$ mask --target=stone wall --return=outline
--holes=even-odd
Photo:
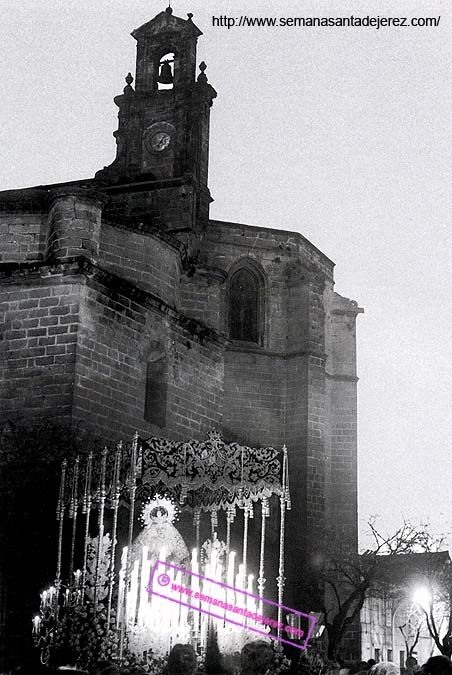
[[[127,296],[123,289],[115,290],[103,281],[93,278],[84,289],[81,307],[81,325],[77,357],[74,393],[74,417],[108,440],[130,437],[136,429],[144,437],[158,435],[176,439],[203,437],[209,428],[221,426],[221,408],[223,381],[222,345],[206,339],[202,341],[180,323],[177,316],[168,317]],[[161,350],[167,358],[168,366],[166,427],[157,427],[144,421],[146,366],[151,351]]]
[[[173,307],[176,307],[176,294],[179,283],[180,271],[180,254],[177,248],[170,245],[160,238],[151,234],[138,232],[125,227],[121,228],[104,222],[102,226],[100,241],[100,266],[127,279],[141,288],[157,296]]]
[[[66,420],[71,417],[73,376],[79,320],[79,285],[75,279],[62,273],[35,273],[26,279],[14,276],[7,281],[3,279],[0,289],[0,311],[4,321],[1,325],[0,359],[1,377],[0,411],[3,420],[17,420],[34,415],[50,415]]]
[[[269,446],[280,447],[284,442],[285,421],[284,417],[285,403],[285,360],[263,353],[236,350],[225,352],[224,419],[223,425],[226,436],[253,446]]]
[[[41,260],[45,259],[47,248],[48,224],[46,219],[40,211],[35,213],[11,213],[0,216],[0,237],[1,241],[0,252],[0,263]]]
[[[122,219],[110,204],[101,215],[103,201],[91,193],[70,189],[35,195],[22,215],[17,208],[1,209],[0,230],[8,234],[1,258],[5,263],[0,291],[1,422],[47,416],[106,443],[129,440],[135,431],[144,437],[155,435],[177,440],[205,437],[210,428],[222,429],[225,438],[254,446],[288,446],[292,507],[288,514],[287,601],[303,611],[300,583],[301,565],[318,562],[328,529],[346,531],[351,549],[357,545],[356,371],[355,332],[357,305],[333,292],[333,264],[299,234],[212,221],[203,233],[178,242],[171,233],[156,230],[153,222],[140,222],[129,212]],[[228,341],[228,276],[244,264],[255,271],[261,288],[260,344]],[[166,412],[154,423],[145,420],[147,364],[164,357]],[[274,591],[278,521],[276,517],[268,533],[267,565],[270,590]],[[117,205],[133,211],[134,193],[142,196],[144,210],[151,192],[130,193],[130,203],[118,198]],[[257,523],[250,523],[250,551],[259,547]],[[186,198],[179,195],[178,209]]]

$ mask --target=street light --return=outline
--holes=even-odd
[[[425,587],[420,587],[416,588],[414,592],[413,597],[414,602],[418,605],[426,612],[430,609],[432,597],[430,591]]]
[[[411,617],[416,611],[413,607],[409,608],[408,605],[408,599],[405,597],[400,598],[392,614],[391,626],[392,638],[393,660],[395,658],[396,646],[397,641],[396,636],[398,634],[396,630],[396,615],[402,607],[404,609],[407,615],[407,621],[409,621]],[[412,598],[414,604],[420,606],[426,611],[428,611],[431,599],[430,593],[426,587],[418,587],[414,592]]]

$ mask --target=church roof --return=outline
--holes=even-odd
[[[178,33],[187,32],[197,37],[201,36],[202,32],[192,21],[192,14],[189,12],[187,20],[174,16],[170,7],[159,13],[154,18],[133,31],[131,34],[137,40],[143,37],[164,33]]]
[[[450,556],[448,551],[441,551],[437,552],[421,552],[392,555],[377,555],[377,575],[380,580],[390,579],[392,583],[404,585],[410,580],[415,581],[421,577],[425,577],[440,576],[451,563]]]

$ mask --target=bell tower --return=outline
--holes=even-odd
[[[172,8],[168,8],[132,32],[137,44],[136,74],[134,87],[132,74],[128,74],[123,94],[113,99],[118,108],[118,129],[114,134],[117,145],[116,158],[113,163],[96,174],[96,179],[109,186],[134,183],[149,184],[149,190],[165,191],[184,186],[187,190],[181,194],[192,196],[192,223],[208,220],[209,205],[212,200],[208,187],[208,164],[210,111],[216,92],[207,80],[205,62],[199,64],[199,74],[196,75],[196,50],[198,37],[203,34],[193,22],[191,12],[186,20],[173,15]],[[176,195],[165,194],[164,203],[171,202]]]

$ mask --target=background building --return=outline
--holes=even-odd
[[[425,616],[419,603],[433,591],[433,612],[442,637],[449,620],[448,588],[446,584],[447,572],[451,563],[448,551],[434,553],[414,553],[390,556],[379,556],[376,580],[373,588],[368,594],[361,612],[361,640],[362,658],[366,660],[372,658],[378,661],[392,661],[405,668],[407,656],[413,655],[421,666],[431,655],[438,652],[426,625]]]
[[[18,448],[25,437],[46,450],[49,461],[57,455],[52,439],[63,445],[86,439],[107,443],[130,438],[136,429],[142,437],[157,435],[174,439],[201,438],[213,427],[221,430],[225,438],[252,445],[288,446],[293,510],[289,514],[288,603],[303,610],[298,578],[304,566],[318,560],[327,529],[342,525],[352,549],[357,547],[355,319],[360,310],[356,303],[334,292],[334,264],[300,234],[209,219],[208,159],[210,110],[216,93],[207,80],[204,62],[197,69],[196,44],[201,33],[189,14],[186,20],[174,16],[169,8],[132,33],[137,42],[136,76],[127,75],[124,93],[114,99],[119,111],[116,160],[90,179],[0,193],[2,339],[1,344],[1,414],[4,448]],[[12,534],[10,558],[25,545],[24,538]],[[9,569],[13,582],[18,570]]]

